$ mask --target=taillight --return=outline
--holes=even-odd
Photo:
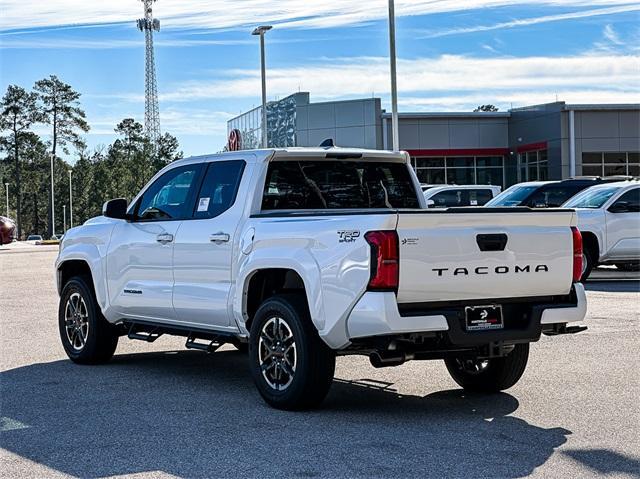
[[[573,244],[573,282],[579,282],[581,278],[583,269],[583,242],[581,233],[577,227],[571,227],[572,232]]]
[[[373,231],[365,233],[365,238],[371,247],[371,273],[368,285],[368,290],[385,291],[397,291],[399,280],[399,255],[398,236],[396,231]]]

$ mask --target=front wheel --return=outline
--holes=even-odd
[[[249,354],[251,373],[258,390],[265,401],[277,409],[298,410],[316,407],[323,401],[331,385],[335,369],[335,354],[320,338],[310,318],[305,298],[299,295],[280,295],[268,299],[260,306],[252,322],[249,344]]]
[[[517,383],[525,371],[529,354],[529,343],[515,345],[510,353],[504,357],[485,359],[461,357],[448,358],[444,361],[453,380],[466,390],[478,392],[492,393],[508,389]]]
[[[102,315],[96,300],[91,280],[81,276],[73,278],[66,283],[61,294],[58,314],[59,332],[64,349],[70,359],[76,363],[85,364],[96,364],[108,361],[113,355],[117,346],[119,336],[116,330]]]

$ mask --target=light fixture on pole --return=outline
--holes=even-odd
[[[52,152],[50,156],[51,162],[51,207],[51,224],[52,230],[51,232],[52,236],[55,236],[55,211],[54,188],[54,162],[55,156]]]
[[[395,33],[395,21],[394,0],[389,0],[389,35],[390,57],[391,90],[392,116],[392,140],[393,150],[398,152],[399,148],[398,114],[397,97],[396,66],[396,56]]]
[[[69,202],[70,206],[69,208],[70,224],[70,228],[73,228],[73,207],[72,188],[72,169],[68,170],[69,178]]]
[[[267,149],[268,145],[267,131],[266,88],[266,77],[265,54],[264,36],[266,32],[273,28],[273,26],[265,25],[257,27],[253,30],[252,35],[256,35],[260,36],[261,64],[262,97],[262,126],[261,130],[262,134],[262,147]]]
[[[10,216],[9,211],[9,183],[5,183],[6,193],[6,214],[8,218]]]
[[[63,235],[66,234],[66,205],[63,205]]]

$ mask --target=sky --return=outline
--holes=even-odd
[[[636,0],[396,0],[399,111],[470,111],[479,104],[493,103],[501,109],[561,100],[570,103],[640,103],[640,2]],[[312,102],[380,96],[383,107],[390,111],[387,0],[278,0],[157,0],[153,15],[161,21],[161,31],[154,36],[162,131],[176,135],[186,156],[219,151],[226,142],[226,120],[260,104],[260,71],[259,42],[250,32],[256,25],[269,24],[275,27],[266,35],[268,100],[278,99],[298,91],[309,91]],[[131,117],[144,122],[144,37],[134,22],[144,14],[140,0],[112,0],[96,3],[85,0],[3,0],[0,21],[0,86],[4,92],[11,83],[30,89],[38,79],[54,74],[78,90],[92,130],[85,137],[90,148],[111,143],[115,137],[114,126],[123,118]]]

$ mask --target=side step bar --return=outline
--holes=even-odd
[[[135,331],[135,323],[132,323],[129,328],[128,334],[127,335],[129,339],[139,340],[147,342],[152,343],[164,334],[158,329],[160,328],[155,328],[150,331]]]
[[[185,347],[188,349],[194,349],[209,352],[213,352],[226,343],[231,343],[235,340],[237,335],[232,332],[215,331],[203,329],[197,329],[174,325],[167,325],[144,321],[131,321],[127,320],[122,323],[122,335],[126,335],[130,339],[144,341],[150,343],[154,342],[160,337],[165,334],[186,337]]]
[[[226,342],[224,340],[214,339],[208,343],[197,342],[198,338],[191,334],[187,338],[185,345],[186,349],[192,349],[201,350],[210,353],[214,352]]]

